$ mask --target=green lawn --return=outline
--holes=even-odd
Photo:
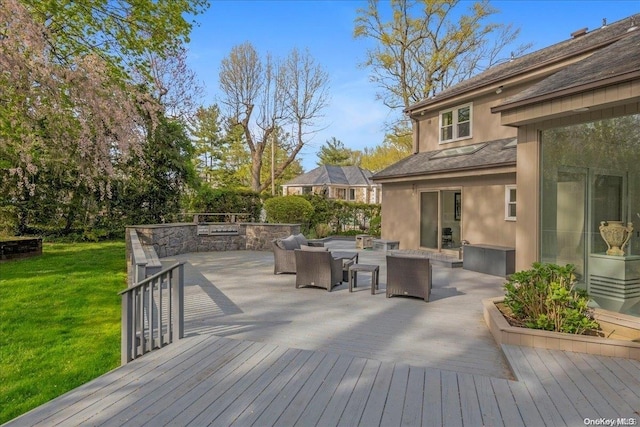
[[[116,294],[126,286],[125,242],[101,242],[103,243],[43,244],[43,256],[33,258],[0,263],[0,424],[9,420],[119,366],[120,360],[120,297]]]

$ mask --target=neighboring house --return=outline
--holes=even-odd
[[[571,39],[499,65],[412,106],[405,111],[414,123],[414,154],[374,175],[373,180],[382,185],[382,237],[400,241],[401,248],[446,251],[458,248],[463,240],[476,244],[516,247],[516,270],[527,269],[536,261],[574,264],[583,284],[602,273],[594,256],[608,249],[599,233],[600,221],[634,222],[636,230],[640,229],[640,14],[589,32],[581,30],[571,34]],[[640,234],[635,231],[626,254],[640,254]],[[640,301],[640,282],[640,278],[631,281],[635,295]],[[626,257],[627,269],[632,257]],[[640,272],[640,265],[632,267]]]
[[[380,203],[381,192],[380,191],[380,185],[375,183],[370,180],[372,173],[357,166],[339,166],[323,165],[307,173],[301,175],[283,185],[283,195],[307,194],[311,193],[322,194],[326,194],[328,198],[342,200],[371,204]]]

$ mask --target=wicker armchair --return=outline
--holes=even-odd
[[[294,251],[295,249],[299,249],[303,246],[324,247],[324,242],[313,240],[308,240],[301,234],[296,235],[292,235],[286,238],[272,240],[272,250],[274,254],[274,274],[287,273],[296,273],[296,265]]]
[[[394,295],[402,295],[422,298],[428,303],[431,290],[432,270],[429,258],[425,257],[401,255],[387,255],[386,259],[387,263],[387,273],[386,296],[388,298]]]
[[[330,252],[326,251],[316,251],[294,250],[295,258],[297,266],[296,279],[296,288],[303,286],[309,286],[322,287],[326,289],[330,292],[334,286],[341,283],[343,279],[343,260],[334,258]]]

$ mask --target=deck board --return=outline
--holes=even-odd
[[[165,425],[264,426],[383,426],[418,425],[503,426],[584,425],[584,419],[640,417],[636,412],[640,406],[640,365],[638,361],[549,350],[496,345],[482,320],[480,298],[495,296],[502,286],[500,278],[434,267],[434,285],[431,302],[401,297],[386,299],[382,291],[374,296],[365,291],[349,294],[345,284],[330,293],[312,288],[294,289],[295,275],[272,275],[272,253],[241,251],[210,254],[188,254],[186,297],[186,338],[129,363],[55,399],[10,422],[6,426],[42,425],[151,426]],[[381,264],[380,283],[384,290],[384,253],[361,251],[361,262]]]
[[[504,424],[501,418],[500,409],[497,402],[495,393],[491,384],[490,378],[482,376],[477,376],[474,378],[475,388],[475,393],[477,394],[478,402],[481,413],[482,421],[482,425],[499,427],[504,425]]]
[[[269,384],[269,387],[261,393],[258,400],[244,410],[241,417],[238,417],[235,421],[237,425],[273,425],[296,395],[302,386],[305,379],[309,377],[318,366],[322,363],[325,358],[326,354],[305,351],[301,353],[304,358],[302,364],[292,364],[280,375]],[[231,418],[227,424],[231,426]]]
[[[441,371],[439,370],[426,368],[425,371],[425,390],[423,394],[422,426],[442,425],[442,404],[441,381]]]
[[[358,425],[370,396],[381,362],[371,360],[367,360],[362,372],[347,404],[337,425],[346,427]]]
[[[367,362],[366,359],[358,358],[353,359],[341,382],[336,389],[330,400],[327,404],[317,424],[323,426],[337,426],[344,410],[354,390]]]
[[[633,408],[614,390],[608,384],[599,374],[593,370],[585,360],[580,353],[574,353],[568,352],[566,355],[584,375],[592,386],[587,390],[597,390],[598,392],[611,407],[612,411],[607,414],[602,414],[601,416],[617,418],[626,414],[632,414],[639,408]]]
[[[575,411],[579,417],[585,417],[593,419],[598,419],[598,412],[585,396],[573,380],[571,375],[567,375],[567,373],[561,365],[545,350],[538,349],[536,352],[541,363],[551,376],[551,380],[556,381],[559,387],[560,387],[573,408],[568,408],[562,404],[561,409],[561,413],[564,411]],[[543,384],[547,385],[549,383],[545,381]],[[562,400],[566,405],[566,400]]]
[[[523,418],[519,410],[514,396],[510,386],[510,381],[503,380],[501,379],[491,378],[490,381],[500,412],[500,416],[504,425],[511,427],[521,427],[525,426]]]
[[[605,363],[600,359],[592,355],[582,354],[582,358],[620,397],[622,397],[631,408],[640,409],[640,381],[636,380],[632,377],[624,374],[617,363]]]
[[[197,377],[199,381],[190,388],[181,390],[179,396],[173,405],[165,406],[160,401],[158,407],[154,409],[155,415],[150,414],[148,424],[155,425],[165,425],[175,420],[179,423],[180,419],[189,418],[186,422],[195,417],[214,401],[220,395],[226,391],[226,387],[231,384],[235,375],[231,379],[229,376],[238,370],[243,370],[249,367],[251,363],[265,356],[260,350],[265,348],[272,350],[271,346],[259,345],[253,342],[241,353],[220,368],[211,371],[205,370],[202,376]],[[210,400],[202,399],[206,395]],[[216,387],[212,388],[215,383]]]
[[[328,374],[335,364],[339,356],[335,354],[321,354],[324,356],[321,363],[314,371],[310,373],[301,389],[295,395],[290,403],[274,424],[274,427],[284,427],[294,425],[309,403],[314,397],[317,391],[326,379]],[[250,423],[240,422],[244,419],[240,416],[237,425],[246,425]]]
[[[478,397],[473,376],[466,373],[458,373],[458,381],[460,392],[460,400],[463,425],[483,425],[483,420]]]
[[[571,357],[569,357],[569,353],[557,352],[551,353],[551,358],[558,362],[561,366],[563,372],[575,385],[581,392],[591,407],[595,410],[599,417],[610,415],[615,411],[596,387],[595,388],[585,375],[585,373],[576,365]]]
[[[519,376],[518,381],[384,362],[317,351],[311,351],[208,335],[188,338],[135,361],[77,389],[10,422],[6,426],[41,425],[180,425],[247,426],[251,425],[392,426],[442,425],[477,426],[582,425],[584,418],[639,417],[633,411],[640,403],[640,386],[634,364],[619,359],[546,350],[506,346],[505,351]],[[551,406],[562,418],[553,417]],[[57,402],[68,402],[64,407]]]
[[[401,422],[401,426],[417,426],[421,425],[422,419],[422,405],[424,398],[424,393],[425,369],[418,367],[410,367],[405,397]]]
[[[405,397],[410,369],[408,365],[402,364],[395,364],[391,382],[389,389],[387,400],[385,403],[384,410],[381,420],[381,426],[387,426],[398,425],[401,423]]]
[[[340,356],[334,365],[323,383],[298,419],[295,425],[303,426],[316,425],[318,420],[321,416],[339,384],[341,382],[351,363],[352,358],[345,356]]]
[[[125,412],[115,405],[101,411],[100,416],[106,420],[105,425],[114,427],[126,424],[132,427],[146,423],[149,414],[154,412],[153,407],[165,407],[170,404],[178,397],[192,387],[196,380],[196,374],[198,370],[193,369],[204,359],[212,360],[208,370],[215,370],[224,365],[228,359],[240,354],[248,347],[248,343],[228,341],[217,341],[195,353],[193,357],[183,361],[179,358],[172,359],[168,364],[166,372],[158,372],[157,378],[150,381],[146,387],[159,391],[147,394],[136,402],[135,406],[129,407]]]
[[[531,366],[528,355],[535,350],[532,348],[513,346],[503,346],[512,364],[518,366],[517,370],[520,379],[527,389],[543,420],[545,425],[564,425],[564,420],[551,399],[546,388],[541,387],[540,380],[537,376],[535,369]]]
[[[442,418],[444,426],[462,426],[462,415],[459,396],[460,396],[457,373],[449,371],[442,371],[441,376],[442,404]]]
[[[382,363],[379,368],[362,415],[360,421],[360,425],[367,426],[376,426],[380,424],[385,407],[386,400],[387,400],[393,375],[394,365],[389,363]]]

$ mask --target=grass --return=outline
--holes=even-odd
[[[97,243],[43,244],[43,256],[0,263],[0,425],[120,365],[120,298],[116,293],[126,287],[125,245],[123,241]]]

